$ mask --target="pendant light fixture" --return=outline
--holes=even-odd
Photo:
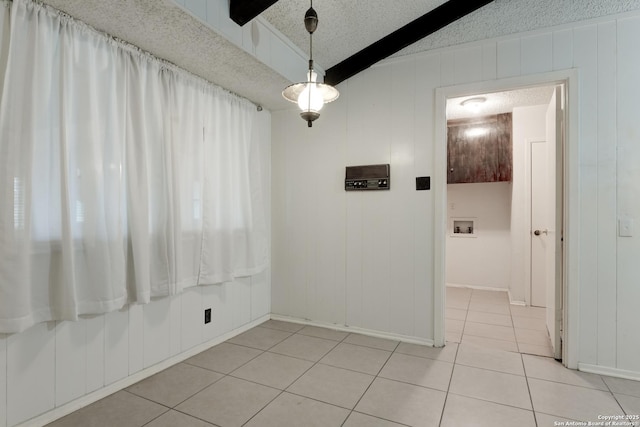
[[[313,68],[312,41],[312,36],[317,27],[318,19],[316,11],[313,9],[311,0],[311,6],[307,11],[304,19],[305,27],[310,36],[310,50],[309,69],[307,73],[307,81],[293,84],[285,88],[282,93],[285,99],[298,104],[301,111],[300,116],[308,123],[308,127],[312,127],[312,122],[320,116],[320,111],[325,104],[333,101],[338,98],[339,92],[333,86],[317,82],[317,74]]]

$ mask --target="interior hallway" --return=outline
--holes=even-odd
[[[447,286],[445,324],[447,341],[451,342],[475,344],[508,351],[552,357],[553,353],[545,321],[545,308],[517,306],[509,304],[507,292],[480,290]]]
[[[540,310],[509,306],[503,293],[449,288],[447,302],[447,346],[439,349],[310,326],[271,320],[151,377],[52,423],[52,427],[100,426],[137,427],[283,426],[354,427],[432,426],[554,426],[556,421],[598,421],[598,415],[640,415],[640,382],[618,379],[568,370],[551,358],[522,353],[545,352],[545,343],[539,340]]]

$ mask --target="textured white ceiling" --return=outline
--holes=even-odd
[[[319,21],[317,30],[313,33],[313,51],[315,60],[326,69],[336,64],[446,2],[445,0],[314,0],[313,7],[317,12]],[[304,26],[304,14],[310,6],[309,0],[280,0],[261,15],[305,52],[309,55],[309,35]]]
[[[155,55],[272,110],[288,108],[292,105],[282,99],[280,90],[290,83],[286,79],[227,40],[169,0],[41,0],[46,3],[58,8],[100,30],[131,43]],[[497,0],[399,52],[396,56],[411,54],[431,49],[610,14],[640,9],[640,0]],[[313,5],[319,16],[319,26],[314,36],[314,58],[322,68],[329,68],[444,2],[444,0],[315,0]],[[309,40],[303,24],[304,13],[309,7],[309,0],[280,0],[261,15],[306,53]]]
[[[401,56],[441,47],[568,23],[632,10],[640,9],[640,0],[496,0],[491,3],[431,35],[409,46],[393,56]],[[319,16],[319,28],[314,34],[314,56],[316,61],[326,69],[340,62],[367,46],[445,2],[440,0],[314,0],[313,5]],[[307,54],[309,50],[309,38],[303,23],[304,14],[309,7],[309,0],[280,0],[261,15]]]
[[[481,94],[477,94],[470,96],[451,98],[447,100],[447,119],[454,119],[469,118],[481,116],[512,112],[514,107],[541,105],[549,104],[554,88],[553,86],[540,87],[528,88],[509,91]],[[487,100],[475,111],[460,104],[464,101],[475,97],[483,97]]]

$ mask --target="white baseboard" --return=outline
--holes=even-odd
[[[446,286],[456,288],[465,288],[477,290],[483,290],[503,292],[507,292],[510,304],[520,306],[527,306],[526,302],[522,301],[516,301],[512,299],[511,293],[509,289],[505,288],[490,287],[486,286],[470,285],[457,284],[447,283]]]
[[[608,376],[631,380],[640,381],[640,372],[630,371],[614,368],[582,363],[578,363],[578,370],[584,372]]]
[[[373,337],[393,340],[408,343],[434,347],[434,341],[432,340],[418,337],[385,332],[363,328],[349,326],[315,321],[280,315],[272,314],[270,319],[300,324],[304,325],[321,327],[343,332],[356,333]]]
[[[171,357],[122,379],[56,408],[29,420],[15,426],[16,427],[41,427],[67,415],[153,375],[187,359],[246,331],[270,319],[268,314],[218,337],[189,349],[175,356]]]
[[[460,288],[467,288],[477,290],[495,291],[504,292],[509,292],[508,288],[491,287],[489,286],[473,285],[459,284],[447,283],[446,285],[447,287]]]

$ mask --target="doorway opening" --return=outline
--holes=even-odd
[[[478,293],[491,290],[508,294],[511,307],[540,307],[552,346],[552,356],[569,366],[571,362],[567,356],[568,320],[564,315],[567,304],[567,248],[565,244],[569,219],[566,215],[569,167],[567,167],[569,83],[575,84],[574,76],[553,74],[546,80],[542,77],[513,79],[507,81],[438,89],[436,99],[437,105],[436,158],[444,164],[437,177],[444,181],[436,187],[436,200],[441,203],[436,220],[437,255],[435,296],[444,302],[436,308],[435,345],[445,342],[446,309],[444,304],[447,286],[471,289]],[[470,99],[481,100],[473,112],[462,103]],[[501,131],[500,124],[511,131],[507,138]],[[455,224],[465,224],[465,230],[456,231]],[[453,149],[447,141],[458,138]],[[508,141],[510,151],[495,145],[504,145]],[[516,345],[521,341],[514,335]],[[476,341],[483,337],[471,336]]]

